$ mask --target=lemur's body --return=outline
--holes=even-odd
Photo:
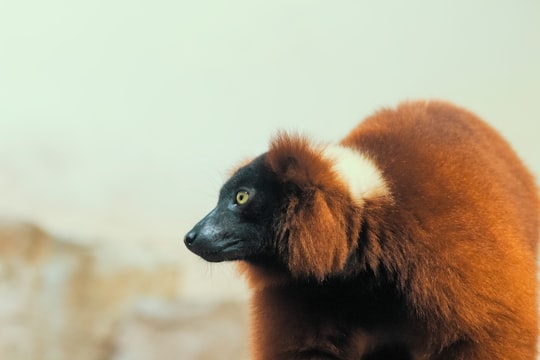
[[[365,120],[338,145],[313,145],[306,138],[281,134],[272,142],[269,151],[238,170],[222,188],[218,206],[186,236],[186,243],[191,250],[210,261],[238,260],[252,287],[252,327],[253,355],[255,360],[330,359],[455,359],[472,360],[535,359],[537,335],[536,256],[539,222],[538,192],[532,177],[506,142],[493,130],[469,112],[441,102],[405,103],[395,110],[383,110]]]

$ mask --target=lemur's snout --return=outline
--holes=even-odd
[[[197,237],[198,233],[196,231],[192,230],[185,235],[184,242],[185,244],[188,248],[192,246],[194,242]]]

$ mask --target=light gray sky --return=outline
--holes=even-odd
[[[276,129],[296,129],[324,141],[338,141],[361,119],[380,107],[393,105],[404,99],[435,98],[450,100],[479,114],[503,133],[536,174],[540,175],[540,0],[369,1],[269,0],[193,1],[102,1],[1,1],[0,7],[0,218],[15,218],[37,222],[55,233],[91,238],[160,239],[179,241],[188,228],[214,205],[218,190],[230,167],[240,160],[263,152]]]

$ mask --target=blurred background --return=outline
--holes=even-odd
[[[230,264],[206,264],[186,251],[181,239],[191,226],[214,206],[220,186],[235,163],[265,151],[270,137],[279,129],[297,130],[324,141],[338,141],[363,118],[378,109],[407,99],[430,98],[445,99],[472,110],[496,127],[510,142],[536,175],[540,174],[540,4],[539,0],[371,1],[272,0],[190,1],[109,1],[25,0],[0,2],[0,358],[14,360],[44,359],[48,360],[247,359],[247,291]]]

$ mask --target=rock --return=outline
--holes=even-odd
[[[190,292],[183,287],[182,267],[178,257],[161,257],[147,250],[144,245],[114,242],[100,243],[83,243],[51,236],[39,228],[29,224],[0,222],[0,358],[14,360],[47,360],[164,359],[242,359],[245,355],[245,306],[242,300],[224,302],[217,296],[188,298],[182,295]]]
[[[150,359],[173,360],[193,359],[204,360],[233,359],[237,360],[248,359],[246,340],[246,330],[247,312],[244,304],[237,302],[199,302],[195,303],[188,301],[166,302],[160,299],[152,298],[140,302],[133,310],[120,324],[116,332],[116,337],[112,342],[113,353],[112,360],[145,360]]]

